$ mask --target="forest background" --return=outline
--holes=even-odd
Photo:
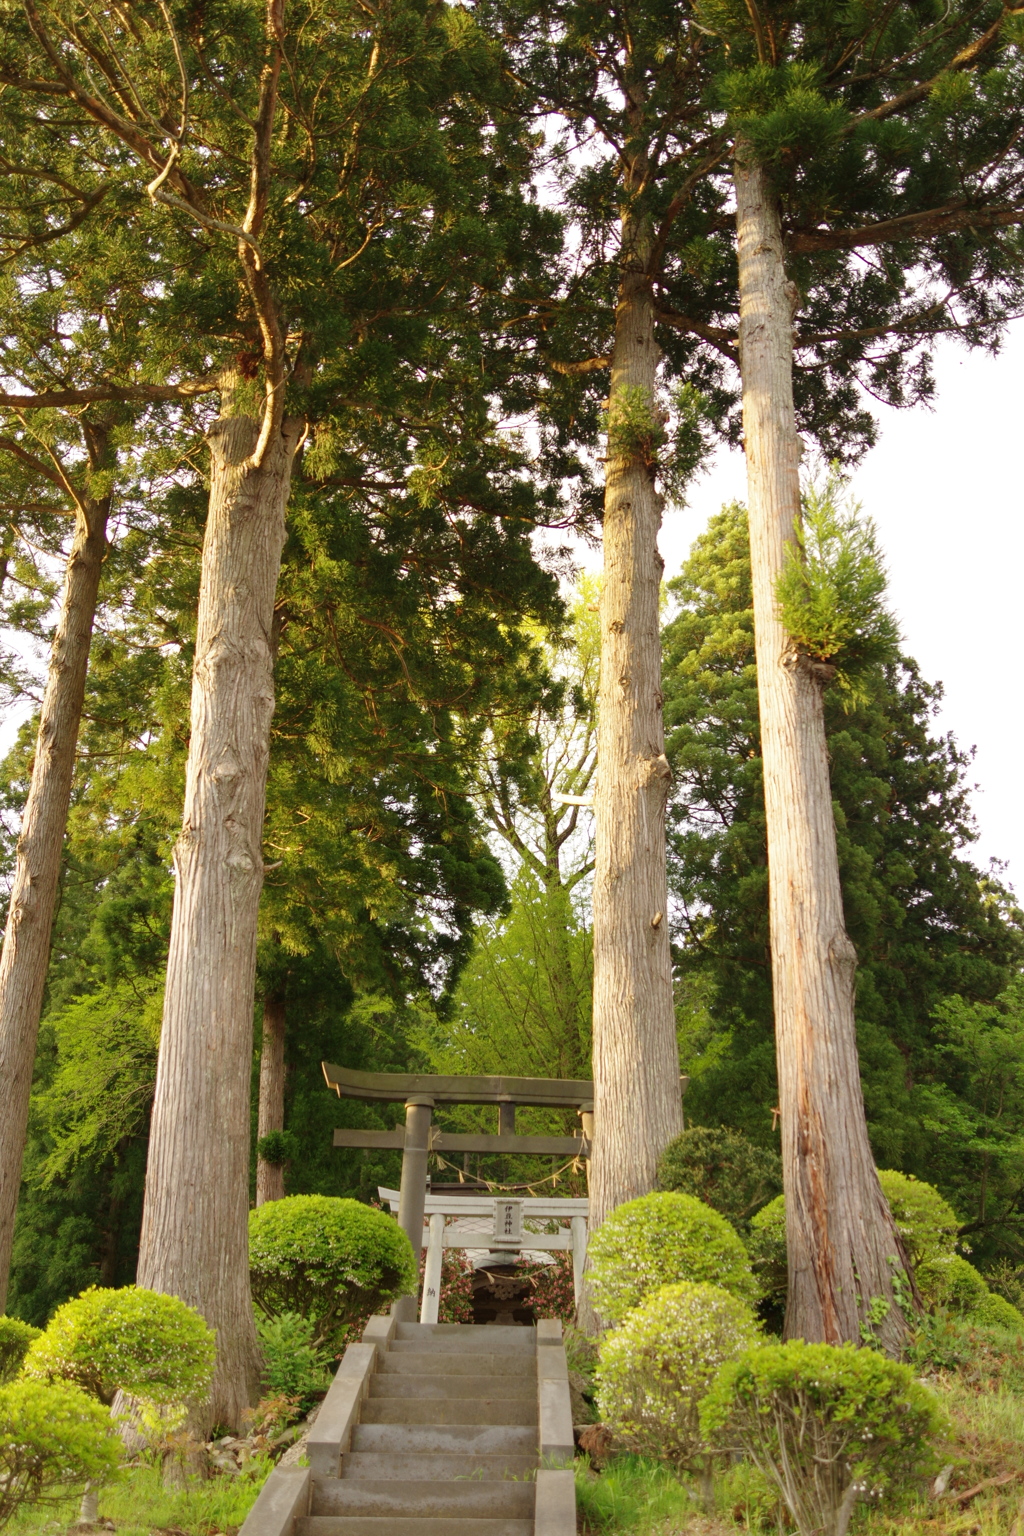
[[[257,1013],[265,1032],[253,1065],[253,1102],[269,1029],[286,1032],[286,1127],[261,1152],[290,1188],[366,1194],[397,1171],[388,1159],[333,1153],[328,1131],[340,1119],[382,1124],[372,1110],[334,1104],[319,1077],[320,1057],[380,1068],[414,1065],[585,1074],[589,1055],[588,814],[553,803],[552,791],[585,794],[593,778],[594,591],[578,588],[567,634],[551,577],[567,563],[499,524],[466,546],[424,497],[407,501],[384,535],[381,511],[341,474],[294,500],[282,583]],[[114,487],[116,535],[107,565],[62,876],[10,1306],[35,1320],[92,1278],[115,1284],[132,1278],[170,903],[169,850],[179,823],[202,510],[201,475],[169,438],[143,457],[124,456]],[[829,694],[829,729],[847,921],[860,955],[858,1026],[874,1152],[879,1162],[932,1176],[958,1207],[966,1238],[985,1268],[1021,1262],[1021,1095],[1020,920],[1008,891],[970,862],[969,759],[936,728],[937,689],[895,648],[849,698]],[[670,590],[665,625],[665,700],[673,774],[672,844],[677,1020],[692,1121],[737,1125],[768,1146],[775,1124],[759,757],[743,510],[732,504],[715,517]],[[3,549],[8,621],[45,643],[66,523],[45,496]],[[33,751],[30,721],[3,766],[8,859]],[[10,503],[27,502],[17,454],[5,461]],[[8,669],[9,694],[32,693],[15,651]]]
[[[595,577],[563,581],[569,621],[529,627],[552,684],[523,701],[522,675],[476,687],[474,721],[430,713],[431,752],[445,760],[445,798],[411,793],[416,773],[383,766],[377,733],[352,727],[391,706],[388,741],[419,751],[427,734],[407,666],[419,662],[418,687],[452,690],[424,612],[392,616],[412,645],[399,668],[389,644],[356,651],[369,614],[385,626],[387,560],[374,578],[372,553],[351,524],[330,601],[333,625],[345,625],[342,677],[310,643],[319,629],[308,608],[281,647],[266,840],[278,860],[263,892],[252,1132],[256,1146],[262,1023],[269,1015],[286,1026],[285,1131],[262,1147],[287,1190],[375,1197],[377,1184],[396,1184],[399,1155],[333,1150],[334,1125],[388,1126],[386,1108],[337,1101],[322,1082],[322,1058],[357,1067],[587,1076],[592,962],[589,928],[590,811],[552,800],[562,790],[586,796],[593,772],[598,645]],[[135,535],[121,544],[122,568],[94,640],[88,703],[65,855],[8,1309],[36,1323],[89,1283],[124,1284],[134,1279],[172,887],[167,854],[176,832],[186,743],[188,647],[197,562],[186,519],[174,538]],[[1024,987],[1024,922],[1010,890],[972,860],[971,759],[936,722],[942,692],[901,648],[875,669],[855,706],[835,688],[826,703],[847,922],[858,949],[858,1033],[872,1145],[878,1164],[928,1177],[953,1202],[975,1261],[1013,1294],[1024,1269]],[[670,815],[670,869],[678,1026],[688,1123],[736,1126],[764,1147],[777,1144],[764,837],[745,514],[737,502],[714,514],[665,594],[665,713],[674,782]],[[29,718],[3,764],[4,873],[8,878],[35,728]],[[559,1191],[575,1191],[579,1173],[487,1158],[469,1170],[502,1183],[549,1178]],[[475,682],[461,650],[473,643],[452,631],[459,688]],[[470,1128],[487,1112],[449,1110],[451,1128]],[[44,589],[31,624],[43,635],[49,618]]]

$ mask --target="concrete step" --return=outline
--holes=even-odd
[[[384,1452],[408,1455],[453,1454],[493,1456],[498,1455],[538,1455],[538,1432],[536,1427],[462,1424],[406,1425],[399,1424],[361,1423],[353,1430],[351,1450],[361,1452]]]
[[[360,1424],[393,1425],[538,1425],[538,1398],[534,1393],[531,1397],[453,1397],[446,1399],[371,1397],[364,1400],[360,1412]]]
[[[478,1518],[448,1518],[377,1516],[351,1516],[347,1517],[300,1517],[294,1521],[295,1536],[534,1536],[534,1519]]]
[[[383,1480],[322,1479],[314,1482],[311,1516],[419,1516],[425,1518],[483,1518],[530,1519],[535,1513],[535,1484],[503,1480]]]
[[[435,1481],[440,1479],[481,1481],[510,1480],[530,1484],[535,1476],[537,1464],[537,1452],[535,1448],[529,1454],[461,1454],[457,1453],[413,1454],[353,1450],[342,1457],[342,1473],[344,1482],[367,1481]]]
[[[369,1399],[427,1399],[431,1400],[491,1398],[496,1393],[496,1375],[461,1374],[457,1375],[444,1374],[416,1376],[403,1372],[377,1372],[369,1378]],[[531,1374],[525,1373],[511,1376],[504,1375],[500,1382],[501,1395],[508,1400],[536,1401],[537,1389]]]
[[[415,1349],[393,1344],[380,1363],[379,1371],[384,1374],[431,1376],[440,1374],[489,1375],[494,1379],[504,1379],[510,1376],[522,1376],[536,1380],[536,1353],[512,1351],[491,1354],[475,1350],[449,1351]]]
[[[536,1329],[531,1326],[500,1326],[494,1325],[398,1323],[392,1344],[428,1341],[447,1346],[466,1347],[531,1349],[536,1347]]]
[[[466,1333],[460,1335],[434,1336],[425,1331],[421,1335],[394,1339],[389,1346],[388,1354],[399,1354],[411,1352],[434,1352],[446,1354],[460,1354],[475,1352],[492,1355],[514,1355],[533,1356],[536,1351],[535,1333],[532,1329],[494,1328],[481,1326],[477,1328],[468,1327]]]

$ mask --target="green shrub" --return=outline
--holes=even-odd
[[[0,1385],[13,1379],[20,1369],[25,1355],[31,1342],[40,1335],[40,1330],[14,1317],[0,1316]]]
[[[347,1325],[398,1296],[415,1291],[417,1270],[410,1241],[392,1217],[354,1200],[312,1195],[291,1197],[269,1202],[249,1212],[250,1273],[253,1295],[262,1312],[271,1317],[292,1311],[314,1321],[316,1345],[329,1341]]]
[[[0,1529],[8,1522],[23,1503],[59,1502],[84,1491],[86,1484],[98,1485],[110,1479],[117,1471],[122,1447],[107,1410],[79,1388],[66,1383],[47,1385],[28,1379],[0,1386]]]
[[[954,1253],[922,1263],[915,1272],[918,1285],[925,1303],[930,1307],[940,1305],[958,1314],[964,1315],[972,1312],[989,1294],[989,1288],[983,1276],[965,1259]]]
[[[762,1300],[762,1307],[767,1323],[773,1330],[781,1332],[785,1312],[788,1288],[785,1196],[779,1195],[753,1216],[747,1236],[747,1247]]]
[[[682,1464],[691,1463],[703,1448],[697,1409],[721,1366],[757,1340],[759,1328],[748,1304],[711,1284],[685,1282],[661,1287],[625,1317],[620,1326],[602,1337],[597,1378],[597,1396],[600,1418],[629,1451]]]
[[[777,1486],[801,1536],[844,1536],[857,1494],[879,1495],[901,1479],[922,1475],[932,1465],[931,1441],[947,1429],[934,1396],[916,1382],[910,1368],[891,1361],[875,1350],[795,1342],[752,1349],[724,1368],[700,1409],[701,1430],[710,1443],[743,1453]]]
[[[754,1301],[756,1286],[745,1247],[724,1217],[692,1196],[675,1193],[655,1193],[623,1204],[613,1210],[590,1240],[588,1273],[593,1303],[604,1324],[614,1325],[658,1287],[686,1280],[715,1284],[744,1300]]]
[[[202,1317],[178,1298],[137,1287],[116,1290],[91,1288],[57,1309],[43,1333],[28,1347],[23,1374],[33,1380],[72,1382],[109,1406],[119,1389],[152,1405],[181,1404],[202,1398],[208,1390],[215,1361],[215,1335]]]
[[[328,1388],[330,1377],[326,1355],[313,1343],[314,1322],[295,1313],[286,1312],[275,1318],[257,1316],[256,1327],[264,1363],[263,1384],[271,1396],[285,1396],[298,1399],[300,1407],[307,1409]]]
[[[713,1207],[742,1231],[753,1213],[780,1190],[782,1184],[781,1161],[774,1152],[756,1145],[740,1133],[723,1128],[692,1127],[673,1140],[666,1148],[658,1167],[658,1183],[663,1190],[688,1194]]]
[[[893,1170],[879,1170],[878,1178],[915,1272],[920,1265],[953,1257],[955,1253],[958,1227],[957,1219],[951,1207],[933,1186],[912,1176]]]
[[[997,1328],[1020,1336],[1024,1334],[1024,1315],[1006,1299],[994,1292],[989,1291],[968,1314],[968,1320],[975,1323],[982,1328]]]

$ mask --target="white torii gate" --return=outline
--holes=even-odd
[[[575,1300],[579,1302],[586,1256],[588,1200],[563,1198],[522,1198],[426,1195],[424,1213],[430,1224],[423,1229],[422,1244],[427,1250],[420,1314],[420,1323],[437,1323],[443,1248],[481,1249],[507,1260],[524,1252],[572,1251]],[[490,1230],[468,1231],[464,1228],[447,1226],[449,1219],[462,1217],[489,1218]],[[558,1233],[529,1231],[525,1223],[554,1221],[568,1224]],[[379,1196],[398,1214],[400,1192],[380,1187]]]

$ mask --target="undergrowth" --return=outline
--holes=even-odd
[[[236,1536],[273,1465],[271,1458],[254,1456],[237,1477],[218,1476],[205,1481],[190,1477],[183,1489],[165,1489],[160,1468],[151,1465],[127,1467],[120,1478],[101,1492],[99,1500],[100,1520],[114,1523],[119,1536],[150,1536],[154,1532],[179,1532],[186,1536]],[[66,1505],[25,1507],[8,1527],[5,1536],[56,1536],[67,1531],[78,1517],[78,1499],[72,1499]]]
[[[856,1509],[850,1536],[1024,1536],[1024,1341],[1011,1335],[978,1330],[962,1320],[941,1316],[926,1320],[908,1355],[917,1375],[937,1393],[954,1429],[949,1444],[938,1449],[944,1468],[944,1491],[936,1495],[931,1485],[907,1486],[880,1508],[864,1502]],[[662,1463],[631,1456],[614,1456],[596,1470],[585,1457],[577,1462],[577,1498],[582,1536],[763,1536],[789,1536],[795,1527],[774,1491],[752,1466],[740,1463],[720,1469],[715,1481],[715,1511],[703,1510],[696,1481]]]

